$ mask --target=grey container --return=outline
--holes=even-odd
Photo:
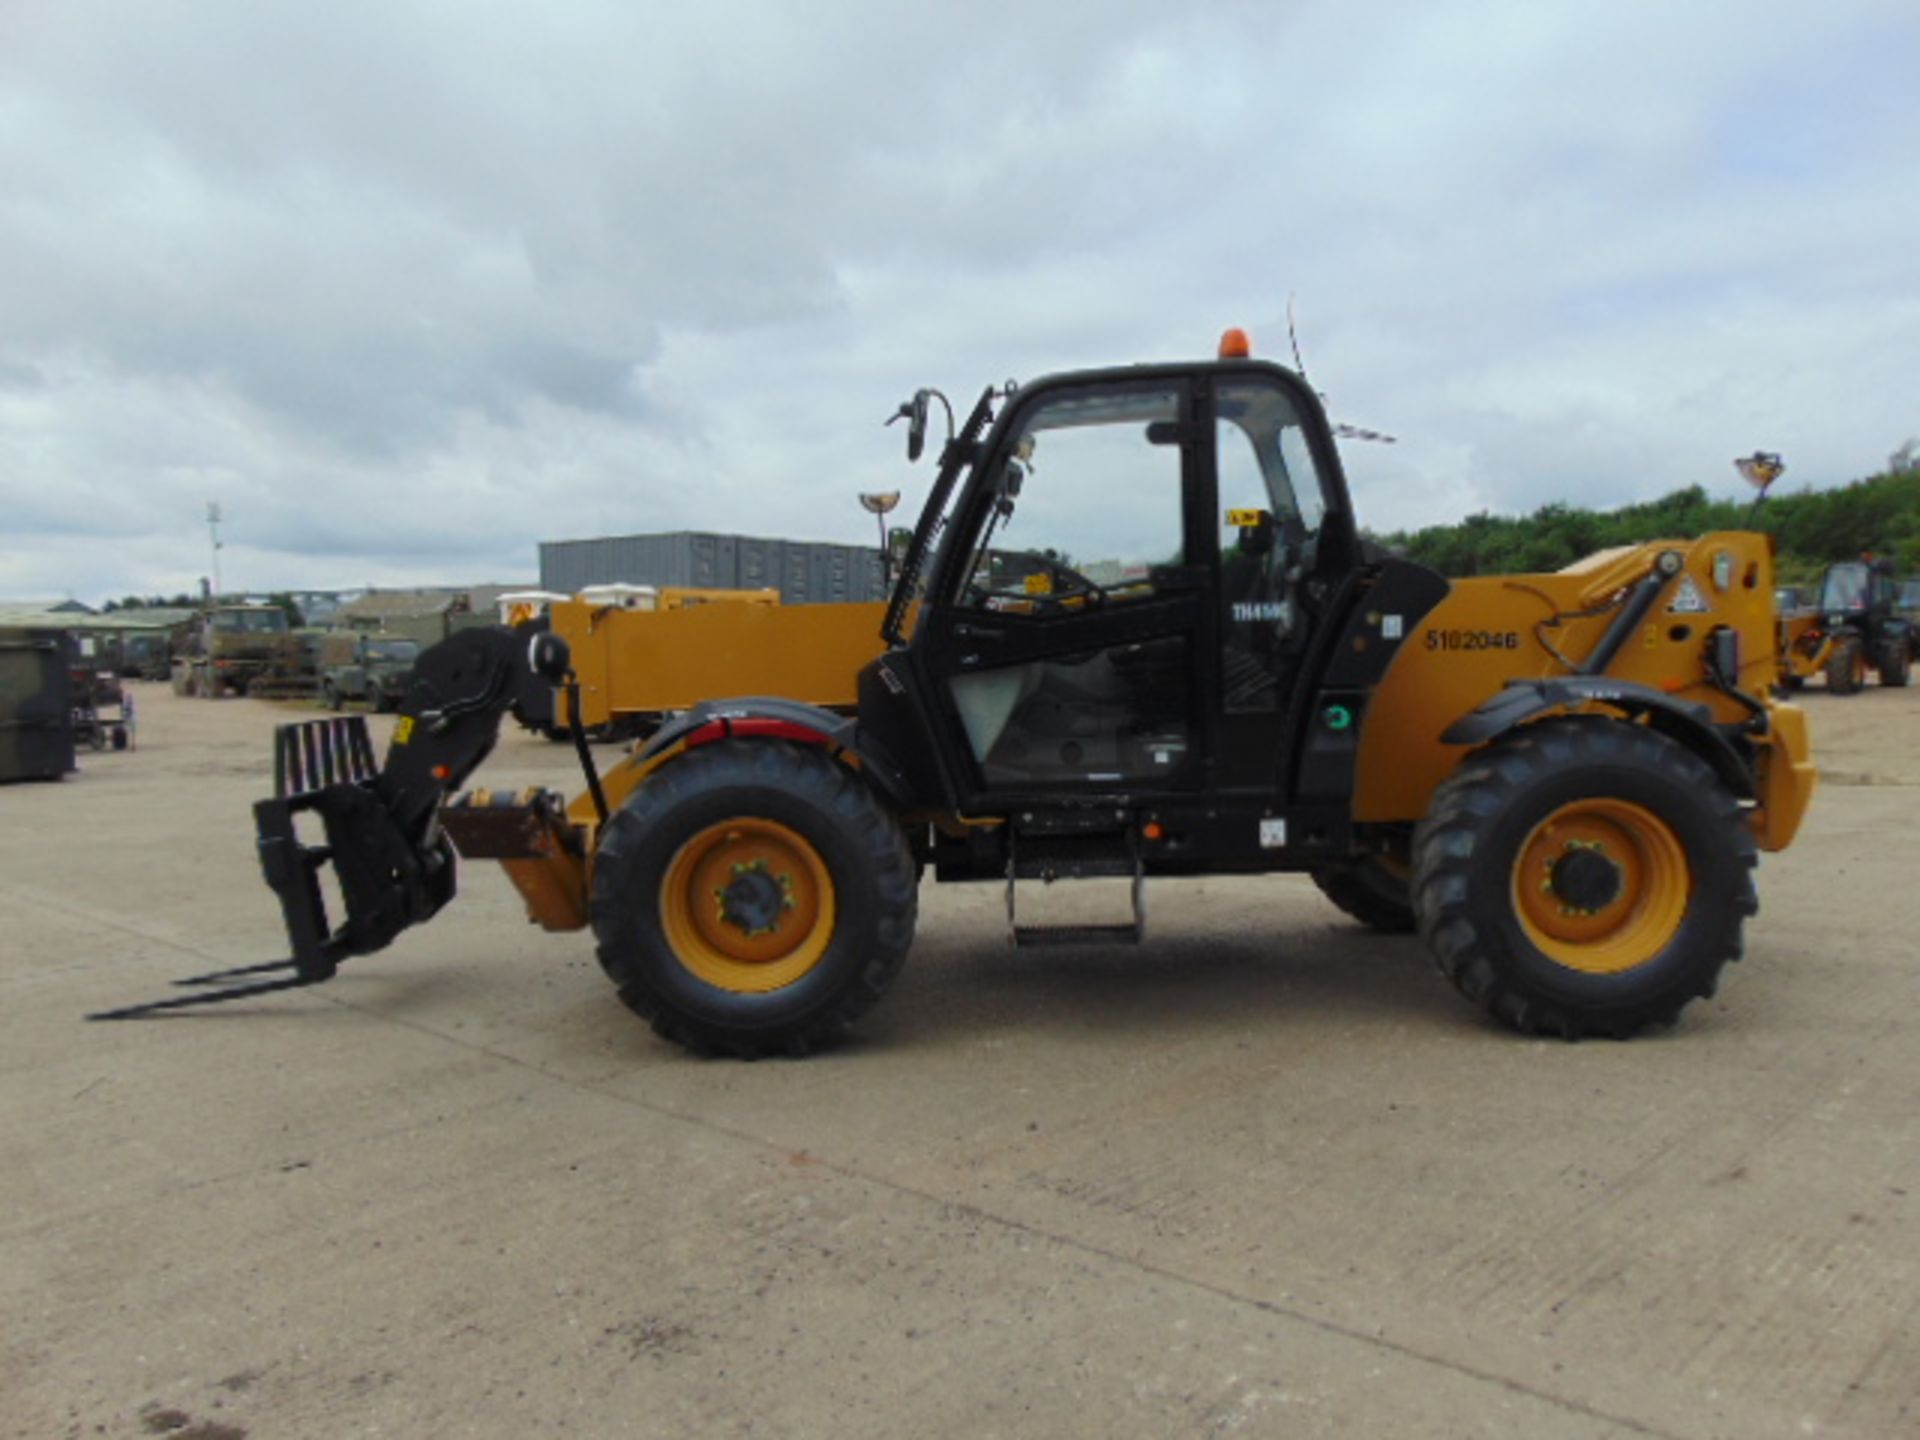
[[[0,628],[0,782],[28,779],[57,779],[75,769],[69,639],[62,631]]]
[[[785,604],[874,601],[887,598],[888,589],[878,553],[873,547],[696,532],[668,533],[547,542],[540,544],[540,588],[572,594],[589,585],[620,582],[665,586],[728,589],[778,588]]]

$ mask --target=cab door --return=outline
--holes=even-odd
[[[1043,385],[1016,397],[990,439],[980,477],[956,523],[914,641],[944,754],[957,757],[955,789],[963,807],[1003,808],[1018,798],[1173,794],[1201,787],[1208,727],[1203,658],[1213,596],[1204,525],[1208,486],[1191,373],[1158,373]]]
[[[1304,687],[1317,683],[1317,642],[1335,615],[1341,580],[1354,570],[1352,531],[1342,478],[1317,406],[1293,377],[1263,367],[1246,371],[1222,370],[1203,389],[1199,405],[1213,496],[1205,550],[1219,577],[1213,612],[1218,669],[1210,680],[1209,702],[1217,710],[1216,788],[1286,800],[1290,730],[1298,722]]]

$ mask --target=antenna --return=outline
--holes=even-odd
[[[1294,296],[1290,292],[1287,304],[1287,318],[1289,339],[1296,370],[1304,380],[1308,379],[1306,369],[1297,338]]]
[[[1337,421],[1331,428],[1337,438],[1384,444],[1397,444],[1397,438],[1391,434],[1366,427]],[[1287,304],[1288,334],[1296,371],[1303,380],[1311,386],[1297,337],[1294,297],[1290,292]],[[1316,390],[1324,401],[1326,395]]]

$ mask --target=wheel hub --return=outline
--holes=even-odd
[[[1521,844],[1512,871],[1512,896],[1522,933],[1549,961],[1589,974],[1618,974],[1655,960],[1677,934],[1688,910],[1694,882],[1682,843],[1668,822],[1644,806],[1612,796],[1592,796],[1568,802],[1543,818]]]
[[[791,878],[784,874],[777,876],[770,872],[764,859],[732,865],[729,883],[714,890],[721,922],[736,928],[749,937],[771,934],[777,926],[783,912],[794,909]]]
[[[1553,863],[1549,874],[1548,887],[1554,895],[1575,912],[1590,915],[1603,910],[1619,898],[1623,885],[1621,868],[1599,845],[1570,842],[1565,852]]]

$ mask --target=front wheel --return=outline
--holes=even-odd
[[[647,779],[609,820],[594,861],[591,914],[600,960],[625,1002],[662,1036],[697,1052],[752,1058],[773,1053],[801,1055],[833,1040],[885,993],[904,960],[915,926],[917,899],[913,859],[897,823],[858,776],[815,747],[765,740],[719,742],[669,763]]]
[[[1704,761],[1668,737],[1641,725],[1592,717],[1544,721],[1502,738],[1471,757],[1434,794],[1430,814],[1415,833],[1413,893],[1420,930],[1440,968],[1472,1001],[1519,1030],[1575,1038],[1596,1033],[1624,1038],[1650,1026],[1671,1023],[1693,998],[1712,994],[1723,966],[1741,955],[1743,921],[1758,908],[1752,877],[1756,844],[1734,795]]]
[[[1866,660],[1862,644],[1858,638],[1847,636],[1836,639],[1826,664],[1827,689],[1833,694],[1850,695],[1859,692],[1864,686],[1866,671]]]

